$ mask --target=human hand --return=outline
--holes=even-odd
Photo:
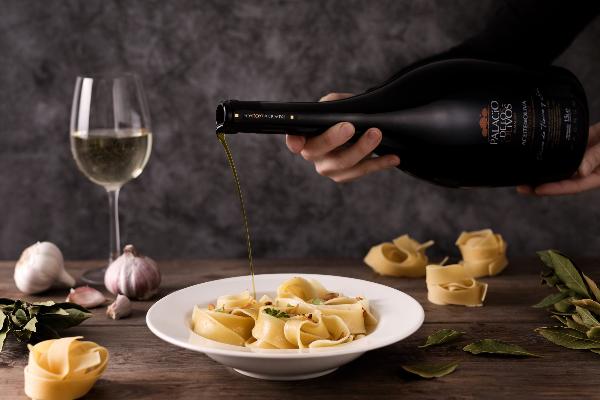
[[[292,153],[299,154],[306,160],[314,163],[316,171],[321,175],[328,177],[338,183],[350,181],[377,171],[388,169],[399,165],[400,161],[399,157],[395,155],[386,155],[378,157],[371,157],[372,151],[381,143],[382,133],[378,128],[370,128],[352,145],[345,144],[356,133],[353,125],[347,122],[339,122],[318,136],[307,138],[303,136],[286,135],[286,145]],[[319,100],[322,101],[330,101],[343,99],[353,95],[349,93],[330,93]]]
[[[518,186],[517,191],[522,194],[545,196],[572,194],[586,191],[600,187],[600,122],[590,126],[588,144],[582,161],[576,174],[572,177],[568,179],[556,182],[545,183],[536,187],[526,186]]]

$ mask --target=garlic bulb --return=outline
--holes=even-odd
[[[65,271],[63,256],[59,248],[51,242],[37,242],[24,250],[16,264],[14,274],[14,278],[17,288],[22,292],[26,294],[33,294],[42,292],[53,286],[60,287],[71,287],[75,285],[75,279]]]
[[[115,300],[112,304],[107,307],[106,313],[108,317],[115,320],[126,317],[130,316],[132,312],[132,308],[130,300],[124,295],[118,294]]]
[[[73,289],[71,287],[70,292],[65,301],[74,303],[89,309],[103,305],[106,301],[106,299],[102,293],[96,289],[88,286],[83,286]]]
[[[126,245],[122,253],[107,269],[104,282],[107,289],[114,294],[122,294],[131,299],[147,300],[157,292],[161,280],[161,276],[156,263],[150,258],[138,254],[133,245]]]

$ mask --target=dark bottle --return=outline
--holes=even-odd
[[[418,68],[376,89],[347,99],[330,102],[268,102],[228,100],[218,105],[216,112],[217,131],[229,134],[241,132],[276,134],[284,133],[309,136],[318,134],[337,122],[346,121],[354,124],[358,133],[375,126],[383,131],[383,140],[374,152],[380,155],[392,153],[401,157],[400,169],[412,175],[441,185],[453,187],[532,185],[568,178],[576,172],[586,147],[588,132],[588,110],[584,90],[574,75],[565,69],[554,67],[530,69],[512,65],[476,60],[459,59],[435,62]]]

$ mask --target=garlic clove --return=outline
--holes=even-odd
[[[24,249],[21,255],[15,266],[14,277],[15,283],[18,289],[24,293],[29,294],[33,294],[43,292],[53,286],[61,286],[71,287],[75,285],[75,280],[64,269],[64,262],[62,254],[59,248],[51,242],[38,242]]]
[[[148,299],[157,293],[161,279],[160,271],[155,261],[138,253],[132,245],[126,245],[122,253],[107,269],[104,282],[107,290],[113,294],[122,294],[131,299],[145,300]]]
[[[130,300],[126,296],[119,294],[111,305],[108,306],[106,313],[108,317],[115,320],[123,318],[130,316],[132,312],[132,308]]]
[[[73,289],[72,287],[69,294],[66,299],[67,302],[72,302],[89,309],[90,308],[98,307],[106,302],[106,299],[102,293],[96,289],[88,286],[83,286]]]

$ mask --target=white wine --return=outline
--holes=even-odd
[[[74,131],[71,135],[71,148],[77,164],[82,173],[93,182],[110,190],[119,188],[128,181],[139,176],[142,172],[149,158],[152,146],[152,134],[146,130],[140,129],[130,129],[121,131],[107,130]]]

